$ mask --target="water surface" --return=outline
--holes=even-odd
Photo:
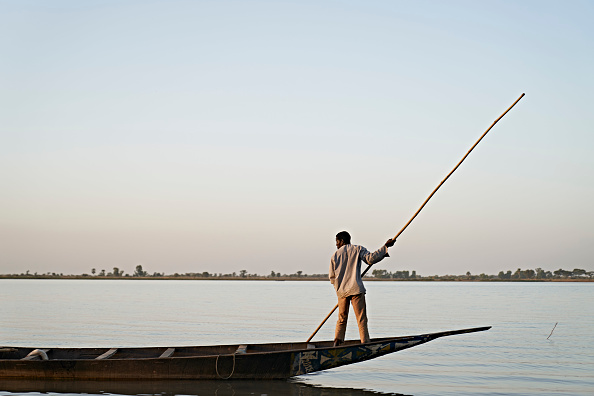
[[[371,337],[407,335],[480,326],[494,326],[487,332],[442,338],[423,345],[366,362],[299,377],[292,381],[191,383],[182,382],[145,384],[139,389],[136,384],[95,384],[41,383],[33,384],[0,382],[0,395],[42,392],[61,394],[174,394],[197,395],[246,394],[331,395],[335,394],[360,395],[377,393],[419,395],[591,395],[594,388],[594,283],[366,282]],[[323,282],[102,280],[0,280],[0,345],[40,347],[105,347],[193,345],[274,342],[306,340],[337,301],[330,284]],[[334,316],[314,339],[333,339]],[[356,324],[351,316],[346,338],[357,338]],[[551,337],[547,339],[557,321],[557,326]]]

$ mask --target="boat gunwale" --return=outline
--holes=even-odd
[[[247,344],[248,346],[256,346],[292,344],[305,344],[306,348],[299,348],[280,350],[262,351],[258,351],[243,353],[226,353],[202,355],[159,357],[143,357],[111,358],[102,360],[90,359],[79,359],[75,358],[67,359],[49,359],[48,361],[89,361],[104,362],[127,361],[173,360],[182,359],[213,358],[221,356],[237,356],[235,357],[249,356],[274,355],[284,353],[298,353],[317,350],[332,350],[344,348],[355,347],[370,346],[387,342],[402,341],[417,339],[425,339],[424,342],[449,335],[456,335],[489,330],[491,326],[480,327],[457,330],[406,336],[374,338],[369,343],[357,343],[357,340],[348,340],[338,346],[326,346],[316,347],[314,342],[261,343],[255,344]],[[229,344],[227,345],[207,345],[168,347],[174,349],[211,347],[223,347],[237,348],[241,345],[246,344]],[[1,348],[30,349],[72,349],[76,350],[91,349],[110,349],[106,348],[42,348],[14,347],[2,346]],[[13,362],[18,361],[24,363],[29,363],[38,364],[47,360],[32,360],[24,361],[20,359],[0,359],[0,362]],[[167,347],[121,347],[121,349],[128,349],[139,350],[152,348],[156,349],[167,348]],[[318,343],[332,343],[332,341],[318,341]],[[314,348],[307,348],[307,345],[314,345]]]

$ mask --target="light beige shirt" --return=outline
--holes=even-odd
[[[361,262],[363,261],[369,265],[375,264],[383,259],[388,254],[388,248],[384,246],[378,250],[372,253],[366,250],[363,246],[349,244],[341,247],[334,253],[331,259],[329,274],[330,282],[334,285],[338,298],[343,298],[367,292],[365,291],[361,277]]]

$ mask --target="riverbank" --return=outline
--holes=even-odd
[[[304,276],[298,277],[294,276],[280,277],[256,276],[237,277],[215,276],[204,277],[188,276],[148,276],[144,277],[126,276],[117,277],[113,276],[63,275],[61,276],[47,275],[0,275],[0,279],[45,279],[49,280],[53,279],[72,280],[140,280],[207,280],[218,281],[216,280],[250,281],[328,281],[328,277],[308,276]],[[594,278],[564,278],[542,279],[468,279],[453,277],[443,276],[441,277],[420,277],[404,279],[400,278],[385,278],[365,277],[364,281],[381,282],[425,282],[429,281],[434,282],[594,282]]]

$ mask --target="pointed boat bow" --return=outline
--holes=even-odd
[[[414,336],[374,339],[370,343],[360,344],[355,341],[351,341],[337,347],[325,348],[318,348],[311,350],[295,352],[292,356],[292,361],[291,376],[296,376],[337,367],[362,361],[368,360],[425,343],[441,337],[484,331],[489,330],[491,326],[486,327],[481,327],[424,334]]]

